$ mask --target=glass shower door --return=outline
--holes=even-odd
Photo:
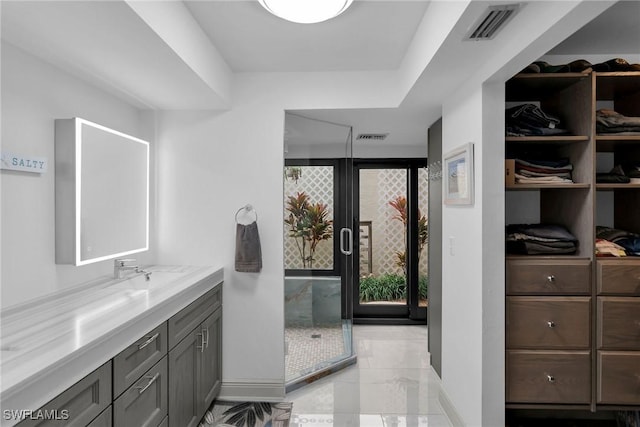
[[[285,302],[285,379],[288,391],[305,384],[322,373],[340,368],[355,361],[351,343],[351,311],[347,302],[351,267],[352,239],[348,185],[351,162],[351,131],[349,127],[314,120],[295,114],[287,113],[285,118],[284,219]]]

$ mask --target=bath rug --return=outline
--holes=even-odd
[[[291,402],[280,402],[276,403],[262,402],[237,402],[215,401],[206,414],[199,427],[288,427],[293,405]]]

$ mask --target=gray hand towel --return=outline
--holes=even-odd
[[[262,261],[260,240],[256,221],[246,225],[237,223],[236,232],[235,270],[239,272],[260,272],[262,265]]]

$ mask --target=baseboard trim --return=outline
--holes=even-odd
[[[441,387],[438,399],[442,407],[444,412],[447,416],[451,422],[454,427],[465,427],[466,425],[463,420],[463,419],[457,411],[454,404],[453,404],[445,391]]]
[[[276,402],[282,401],[285,396],[285,387],[284,383],[268,382],[254,382],[232,381],[222,382],[221,391],[217,399],[229,401],[253,401]]]

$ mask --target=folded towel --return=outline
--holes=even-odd
[[[249,224],[237,224],[236,231],[235,269],[237,272],[260,272],[262,265],[262,260],[260,240],[256,221]]]

